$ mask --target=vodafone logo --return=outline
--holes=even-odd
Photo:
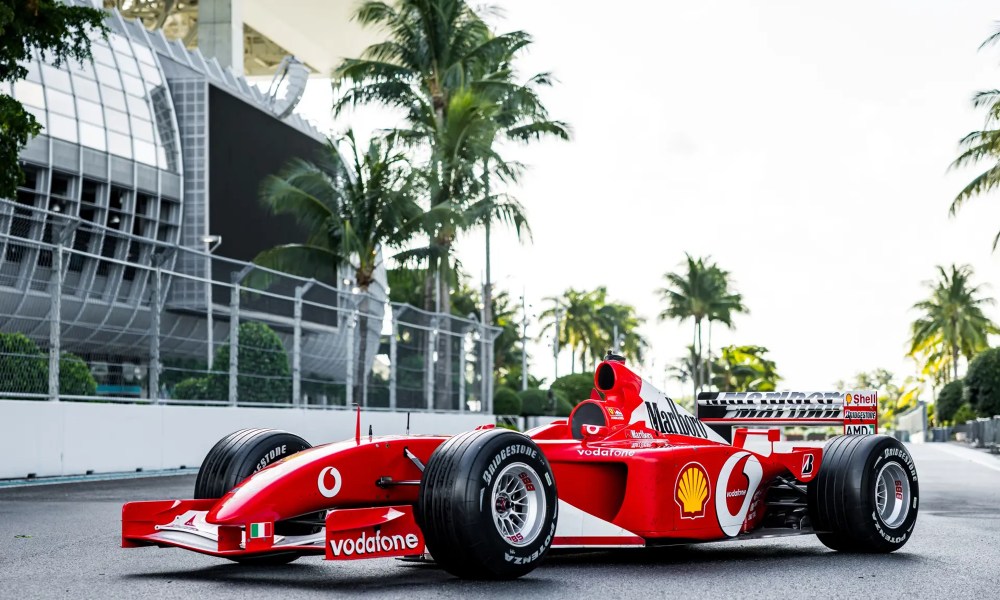
[[[716,485],[716,511],[720,527],[727,536],[734,537],[739,533],[745,521],[753,497],[761,481],[763,473],[762,467],[757,458],[748,452],[735,452],[723,465]]]
[[[399,534],[382,536],[380,531],[376,531],[374,535],[368,535],[365,531],[357,538],[341,539],[329,541],[331,551],[334,557],[347,557],[390,552],[401,552],[412,551],[418,548],[420,541],[417,535],[413,533]]]
[[[326,467],[320,471],[317,482],[319,493],[326,498],[333,498],[338,494],[342,486],[342,477],[338,469],[334,467]],[[332,485],[328,486],[327,481],[332,478]]]

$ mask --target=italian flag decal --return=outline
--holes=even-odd
[[[251,523],[249,530],[249,538],[266,538],[273,537],[273,523],[268,522],[266,523]]]

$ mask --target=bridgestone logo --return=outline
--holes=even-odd
[[[271,450],[259,461],[254,471],[259,471],[268,465],[277,458],[285,455],[287,450],[287,445],[282,445]]]
[[[419,542],[418,537],[412,533],[403,535],[399,534],[384,537],[377,531],[374,536],[368,536],[363,532],[358,539],[330,540],[330,545],[332,553],[335,557],[371,554],[383,552],[398,552],[417,549]]]
[[[645,401],[650,428],[668,434],[679,434],[708,439],[707,429],[699,420],[692,416],[679,414],[673,402],[668,397],[667,404],[668,411],[661,411],[656,403]]]
[[[868,411],[846,410],[844,416],[845,419],[851,419],[874,420],[877,414],[873,411]]]
[[[530,446],[522,444],[513,444],[500,451],[494,458],[483,474],[483,479],[486,484],[489,485],[496,470],[500,463],[507,458],[516,454],[522,454],[528,456],[533,459],[537,458],[538,451]]]
[[[908,453],[897,448],[886,448],[884,452],[884,458],[895,457],[902,459],[909,469],[912,478],[915,482],[917,478],[915,467],[911,458]]]

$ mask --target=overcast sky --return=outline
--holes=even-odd
[[[519,294],[523,285],[535,313],[543,307],[542,297],[606,284],[613,299],[634,304],[648,321],[643,330],[653,349],[642,372],[662,386],[664,366],[676,362],[691,342],[691,323],[657,323],[662,307],[655,293],[665,272],[678,269],[685,253],[710,256],[731,274],[752,314],[737,318],[733,331],[716,328],[712,345],[756,344],[768,347],[787,388],[825,388],[860,371],[884,366],[902,376],[916,371],[905,355],[913,304],[926,295],[922,282],[933,277],[935,264],[969,263],[993,294],[1000,295],[999,256],[991,253],[991,242],[1000,226],[1000,204],[995,196],[974,201],[954,219],[947,216],[948,204],[973,173],[947,171],[961,136],[982,125],[983,117],[969,106],[972,93],[1000,84],[1000,47],[977,52],[978,45],[996,29],[996,3],[983,0],[874,0],[825,3],[784,0],[672,2],[603,2],[508,0],[498,30],[524,29],[536,40],[519,65],[524,75],[549,69],[560,82],[543,95],[554,117],[571,122],[575,137],[571,143],[547,142],[508,152],[531,166],[516,194],[528,209],[534,241],[520,245],[511,232],[494,236],[493,269],[496,285]],[[330,122],[328,84],[313,79],[301,110],[324,127],[342,127]],[[482,235],[462,238],[457,249],[465,270],[479,280],[485,262]],[[533,344],[533,374],[552,379],[551,346]],[[352,116],[354,127],[392,126],[391,116],[376,113]],[[668,381],[666,391],[678,395],[690,388]],[[569,355],[560,359],[560,375],[569,372]]]

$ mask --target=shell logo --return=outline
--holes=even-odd
[[[680,470],[675,490],[675,500],[680,508],[680,515],[682,519],[694,519],[704,517],[710,494],[710,484],[707,472],[701,464],[692,462],[686,465]]]

